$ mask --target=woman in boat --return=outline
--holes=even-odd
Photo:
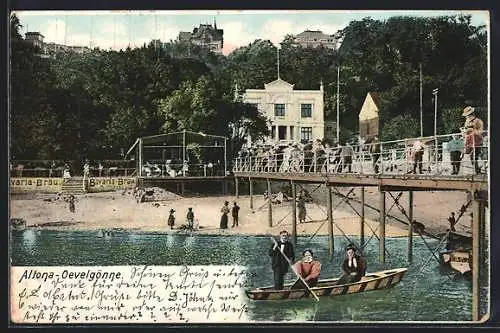
[[[366,270],[366,262],[364,258],[354,252],[357,250],[353,244],[349,244],[346,248],[346,258],[343,263],[342,268],[345,274],[338,280],[337,285],[353,283],[360,281],[365,274]]]
[[[321,263],[313,259],[313,253],[311,249],[307,249],[303,251],[303,258],[294,265],[297,273],[308,283],[309,287],[315,287],[318,283],[318,279],[320,274],[321,268]]]

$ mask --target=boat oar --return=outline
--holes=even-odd
[[[319,299],[317,295],[311,289],[308,285],[308,284],[297,271],[296,271],[294,266],[290,259],[288,258],[282,250],[281,248],[274,238],[275,237],[271,237],[274,243],[277,247],[282,255],[288,263],[292,270],[298,278],[302,281],[305,286],[314,297],[317,300],[315,301],[319,301]]]

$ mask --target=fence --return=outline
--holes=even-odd
[[[468,136],[465,140],[460,133],[444,135],[383,142],[378,143],[380,148],[378,152],[371,150],[373,144],[356,145],[351,146],[352,150],[345,146],[329,148],[319,151],[304,151],[297,148],[287,148],[281,153],[263,153],[256,156],[242,156],[234,160],[233,172],[302,173],[312,172],[333,174],[338,173],[396,175],[418,174],[433,175],[447,175],[456,177],[488,172],[488,134],[485,130],[480,136]],[[454,140],[453,144],[459,143],[457,147],[463,146],[461,154],[451,153],[450,149],[452,138],[462,137],[462,139]],[[419,139],[422,144],[422,150],[417,153],[415,142]]]

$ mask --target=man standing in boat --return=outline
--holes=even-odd
[[[344,275],[338,280],[337,285],[340,285],[352,283],[360,281],[365,274],[366,270],[366,263],[365,259],[355,253],[356,249],[353,244],[349,244],[346,248],[346,258],[343,263],[342,268]]]
[[[269,256],[271,257],[272,267],[274,274],[274,286],[277,291],[283,289],[284,283],[284,277],[288,270],[289,264],[287,260],[283,255],[284,254],[292,263],[295,259],[295,255],[292,243],[288,239],[288,231],[280,231],[280,238],[278,242],[274,242],[269,252]]]
[[[318,283],[318,279],[320,274],[321,268],[321,263],[313,259],[313,253],[311,249],[307,249],[303,251],[303,258],[294,265],[297,273],[306,281],[309,287],[315,287]]]

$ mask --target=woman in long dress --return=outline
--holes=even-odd
[[[228,207],[229,203],[230,202],[226,201],[225,200],[224,205],[221,209],[222,217],[221,215],[220,225],[220,229],[227,229],[228,227],[228,213],[230,212],[229,205]]]

